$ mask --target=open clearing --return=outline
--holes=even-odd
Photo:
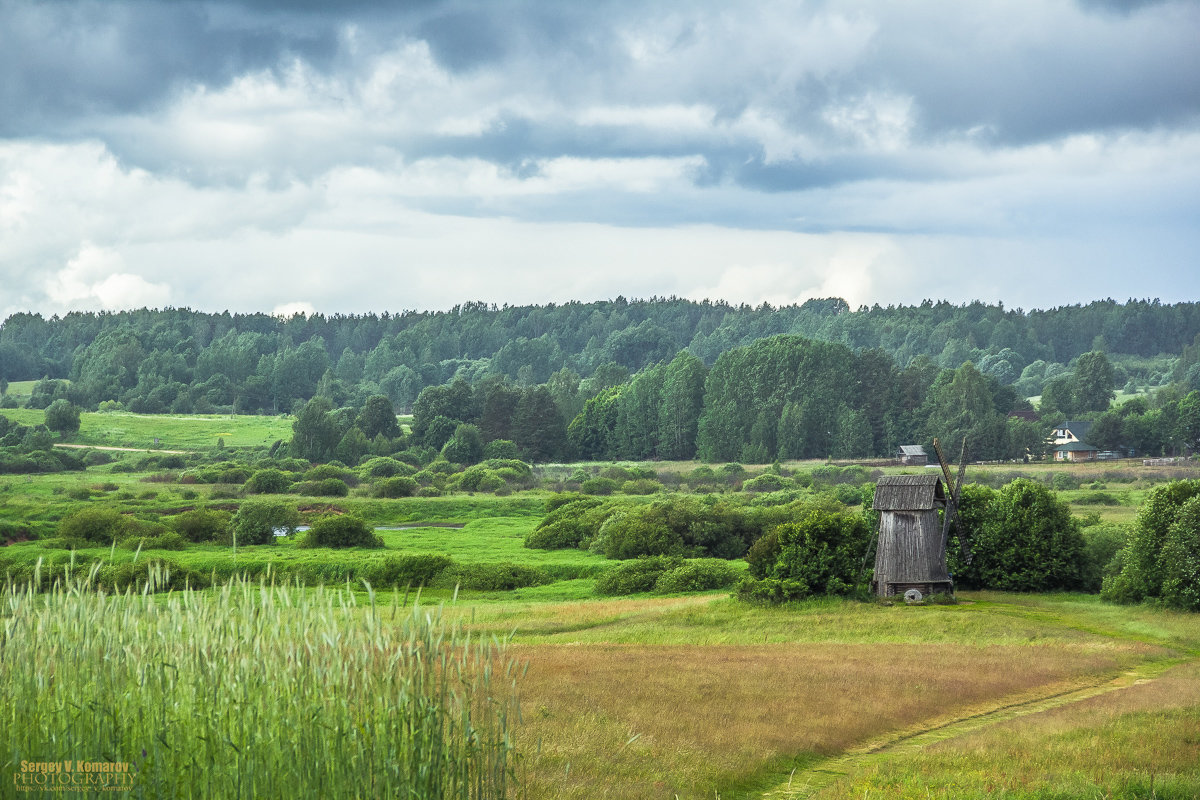
[[[552,603],[477,602],[466,596],[454,610],[479,631],[515,631],[518,656],[530,665],[521,689],[525,724],[518,735],[529,756],[530,797],[699,798],[819,797],[981,797],[1002,789],[1014,797],[1033,797],[1047,775],[1057,775],[1053,753],[1061,751],[1065,796],[1102,796],[1105,787],[1134,785],[1153,768],[1160,786],[1175,785],[1189,798],[1200,792],[1196,736],[1170,739],[1200,720],[1200,620],[1185,614],[1108,606],[1084,595],[1041,596],[976,593],[954,606],[909,607],[822,600],[782,609],[747,606],[721,595]],[[1043,756],[1044,774],[1012,768],[1021,759],[1008,734],[988,737],[1000,725]],[[972,758],[979,747],[990,748],[972,784],[961,783],[955,759]],[[1091,763],[1075,739],[1084,736],[1105,745],[1110,729],[1126,731],[1101,749],[1103,762]],[[1147,740],[1133,752],[1123,750],[1119,741],[1134,734]],[[1174,713],[1175,726],[1160,724]]]

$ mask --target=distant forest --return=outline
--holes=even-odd
[[[1068,416],[1087,416],[1100,424],[1101,444],[1155,452],[1175,450],[1189,439],[1177,405],[1200,384],[1200,304],[1110,300],[1029,312],[985,303],[850,308],[841,298],[817,299],[782,308],[656,298],[644,300],[515,307],[470,303],[446,311],[323,316],[209,313],[180,309],[68,314],[62,318],[17,313],[0,324],[0,390],[12,380],[39,380],[29,405],[43,408],[62,397],[83,408],[148,413],[301,413],[315,397],[335,424],[314,457],[333,457],[360,409],[372,398],[386,397],[396,411],[414,413],[411,445],[441,450],[463,424],[470,440],[511,442],[525,458],[699,458],[762,463],[773,459],[889,455],[901,444],[927,443],[935,434],[954,442],[967,435],[975,458],[1016,458],[1042,450],[1047,426]],[[1157,389],[1149,398],[1108,409],[1116,388],[1134,392]],[[1026,398],[1040,395],[1037,421]]]

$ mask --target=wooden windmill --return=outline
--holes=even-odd
[[[881,597],[904,595],[910,599],[920,599],[932,593],[953,593],[953,583],[946,566],[946,550],[949,529],[960,496],[965,467],[965,446],[957,480],[953,478],[936,438],[934,444],[942,466],[942,475],[928,474],[885,476],[878,481],[872,507],[881,513],[873,585],[874,594]],[[945,509],[943,518],[939,519],[938,509]]]

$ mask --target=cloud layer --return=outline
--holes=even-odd
[[[1196,299],[1200,199],[1200,2],[1074,2],[958,3],[930,0],[883,7],[867,2],[700,4],[423,2],[394,7],[383,2],[0,2],[0,133],[0,318],[14,312],[181,304],[207,310],[313,309],[326,312],[445,307],[460,301],[531,302],[673,294],[776,304],[836,293],[854,304],[979,299],[1042,307],[1108,296]]]

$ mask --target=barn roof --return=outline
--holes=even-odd
[[[914,475],[882,476],[877,483],[872,507],[876,510],[892,511],[901,510],[927,510],[945,504],[945,492],[940,476],[936,474],[918,474]]]
[[[907,456],[928,456],[922,445],[902,445],[900,448],[901,453]]]

